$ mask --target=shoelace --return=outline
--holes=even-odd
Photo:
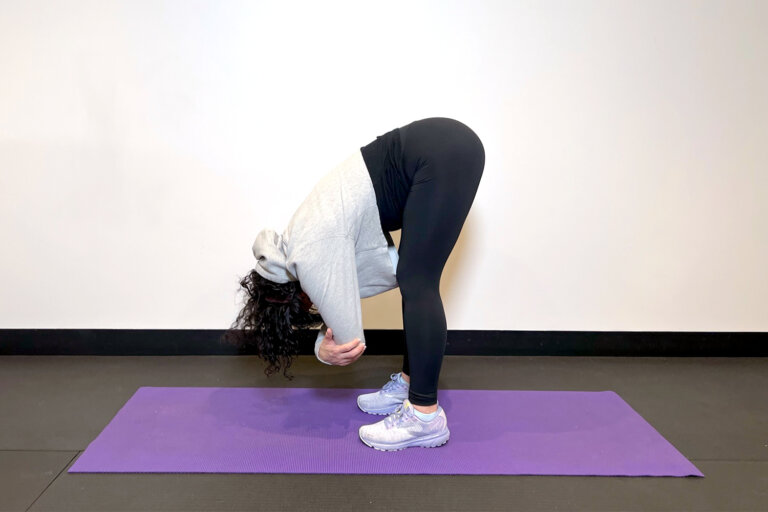
[[[398,381],[399,377],[399,373],[394,373],[390,375],[391,380],[389,382],[384,385],[383,390],[386,391],[390,391],[396,386],[400,385]]]
[[[384,421],[385,428],[389,429],[390,428],[395,425],[398,425],[402,422],[404,409],[403,405],[401,404],[394,413],[390,414]],[[398,381],[399,379],[399,373],[393,373],[390,377],[390,381],[384,385],[383,390],[386,391],[390,391],[395,387],[400,385]]]
[[[400,423],[400,420],[403,416],[403,408],[401,405],[397,410],[385,418],[384,419],[384,428],[390,429],[394,425]]]
[[[404,414],[405,407],[401,404],[394,413],[390,414],[384,421],[385,427],[388,429],[394,426],[398,426],[403,422]]]

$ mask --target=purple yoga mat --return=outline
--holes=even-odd
[[[446,412],[451,438],[445,445],[435,448],[413,447],[394,452],[377,451],[360,441],[357,428],[386,418],[364,413],[357,407],[356,396],[376,389],[197,387],[140,387],[67,472],[71,473],[280,473],[421,474],[581,475],[656,476],[705,476],[614,392],[466,390],[439,390],[438,402]]]

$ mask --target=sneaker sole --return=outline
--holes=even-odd
[[[359,402],[357,402],[358,408],[362,411],[369,414],[378,415],[388,415],[396,411],[400,404],[394,406],[387,409],[371,410],[367,410],[362,407]]]
[[[430,437],[419,438],[394,445],[389,445],[377,443],[374,444],[365,440],[362,436],[359,436],[363,443],[370,447],[380,451],[399,451],[409,447],[435,448],[446,444],[450,437],[450,430],[445,430],[447,431]]]

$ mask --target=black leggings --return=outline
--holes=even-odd
[[[437,403],[438,380],[447,339],[447,324],[439,289],[442,271],[459,235],[475,197],[484,168],[485,154],[481,140],[469,127],[453,119],[436,117],[416,121],[400,128],[404,168],[407,175],[412,179],[403,210],[401,238],[398,251],[399,257],[396,273],[402,300],[402,313],[407,350],[404,356],[403,372],[410,376],[409,401],[416,405],[429,406]]]

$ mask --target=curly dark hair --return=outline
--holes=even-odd
[[[232,345],[241,350],[250,347],[254,347],[258,356],[269,363],[264,373],[269,377],[284,365],[283,375],[290,380],[294,378],[286,373],[299,351],[298,330],[317,328],[322,324],[322,318],[307,295],[302,290],[299,281],[276,283],[265,278],[252,269],[239,283],[246,296],[245,304],[230,327],[220,338],[221,343]]]

